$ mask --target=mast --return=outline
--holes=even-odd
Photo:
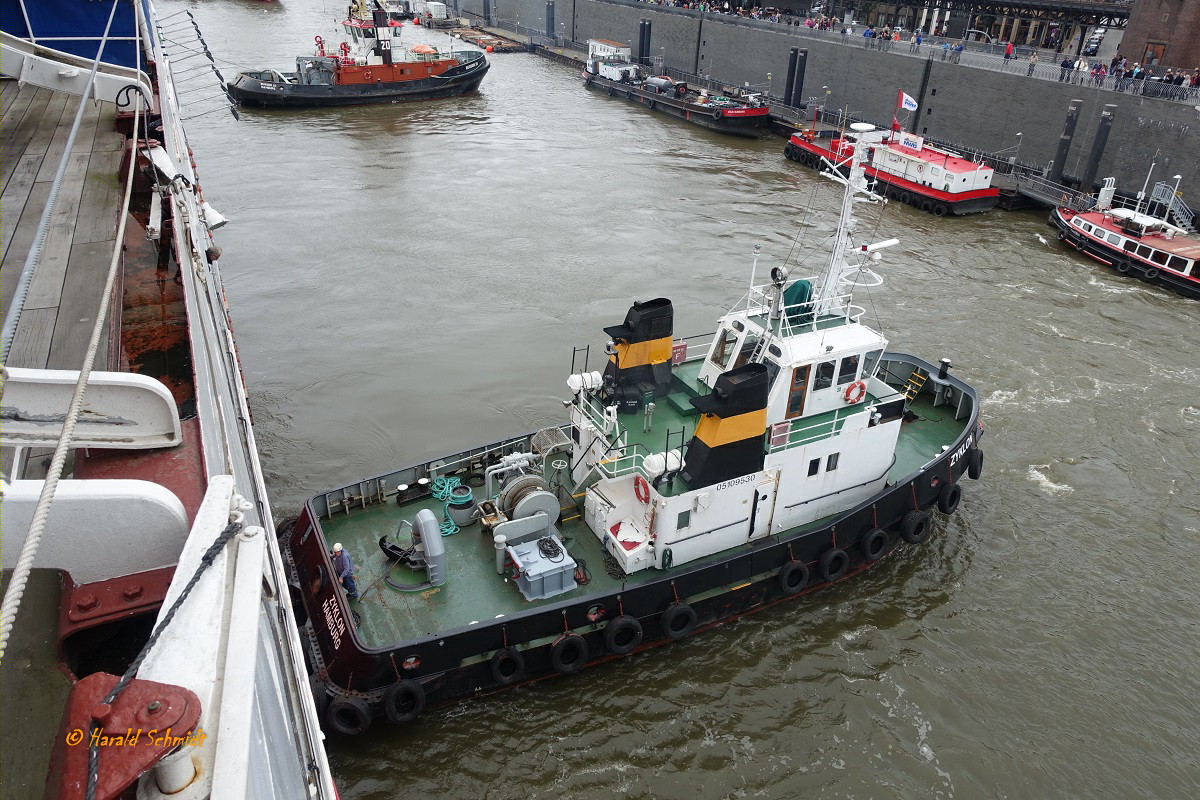
[[[839,310],[844,299],[840,299],[840,288],[843,283],[855,283],[855,275],[864,267],[849,265],[847,255],[855,248],[853,237],[858,221],[853,215],[853,206],[859,193],[868,195],[858,202],[877,202],[880,198],[868,190],[863,164],[865,155],[863,136],[875,130],[874,126],[864,123],[855,123],[850,126],[853,133],[844,135],[842,141],[846,141],[846,136],[853,136],[853,148],[849,161],[848,177],[844,178],[835,174],[826,174],[832,179],[844,185],[838,228],[821,287],[814,301],[817,315],[822,315]]]

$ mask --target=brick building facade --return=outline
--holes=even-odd
[[[1120,48],[1121,53],[1134,62],[1153,65],[1160,68],[1172,67],[1190,70],[1200,66],[1200,0],[1136,0]]]

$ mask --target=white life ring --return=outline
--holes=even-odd
[[[856,404],[862,401],[866,395],[867,391],[867,387],[865,382],[859,380],[849,385],[844,394],[844,399],[847,404]]]
[[[919,173],[923,172],[924,166],[924,164],[918,164],[917,167],[917,172]]]

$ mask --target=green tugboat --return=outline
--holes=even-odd
[[[315,495],[282,534],[307,629],[313,686],[327,729],[361,735],[379,716],[403,725],[429,707],[581,668],[686,637],[718,624],[859,574],[898,548],[918,547],[931,531],[931,510],[951,515],[960,505],[962,476],[981,477],[979,401],[974,389],[948,371],[951,366],[888,350],[885,336],[862,323],[864,308],[853,304],[853,289],[882,282],[871,267],[896,240],[855,244],[853,206],[867,193],[860,147],[846,176],[829,176],[846,186],[835,244],[819,275],[797,279],[778,266],[717,321],[714,332],[679,338],[673,328],[673,305],[663,297],[634,304],[621,324],[604,329],[609,339],[603,371],[588,371],[586,352],[568,377],[565,423],[391,471]],[[331,554],[337,544],[357,567],[357,585],[341,579],[346,561]],[[868,140],[871,126],[859,125],[854,136]]]

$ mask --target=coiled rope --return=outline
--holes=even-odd
[[[432,489],[432,495],[435,499],[445,501],[443,507],[443,520],[439,527],[442,536],[450,536],[458,533],[460,529],[450,516],[449,512],[450,502],[455,488],[463,485],[459,477],[448,476],[434,478]],[[468,497],[472,497],[469,487],[464,487],[468,489]]]
[[[131,160],[113,253],[88,347],[57,445],[33,515],[31,525],[0,607],[0,659],[3,658],[45,527],[52,500],[62,473],[98,348],[102,330],[108,318],[110,301],[119,263],[131,199],[135,160]],[[9,352],[30,278],[37,263],[53,203],[54,192],[64,175],[86,104],[90,95],[119,0],[114,1],[100,46],[55,178],[54,184],[35,239],[35,245],[28,258],[3,331],[4,357]],[[133,131],[137,132],[142,103],[140,92],[134,103]],[[140,72],[140,48],[137,67]]]

